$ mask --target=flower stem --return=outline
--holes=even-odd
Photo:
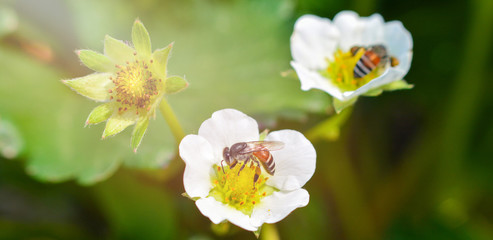
[[[280,238],[279,233],[275,224],[264,224],[262,227],[262,229],[260,237],[261,240],[279,240]]]
[[[177,144],[179,144],[182,139],[184,138],[185,134],[173,110],[165,98],[164,97],[159,106],[161,113],[168,124],[171,130],[171,131],[175,138]]]
[[[349,118],[351,115],[353,107],[348,107],[339,114],[334,115],[329,117],[309,130],[308,130],[306,134],[307,138],[311,140],[311,141],[315,141],[323,139],[331,141],[334,141],[338,139],[340,134],[340,129]]]

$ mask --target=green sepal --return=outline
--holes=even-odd
[[[367,92],[361,95],[366,96],[373,97],[381,95],[383,91],[381,88],[375,88],[377,89],[372,89]]]
[[[103,139],[109,136],[111,136],[117,134],[122,131],[129,126],[135,123],[137,119],[136,120],[137,116],[134,112],[128,111],[121,113],[119,112],[115,112],[108,120],[102,136]]]
[[[165,93],[168,94],[176,93],[183,90],[184,89],[189,85],[187,81],[183,78],[178,76],[174,76],[167,78],[165,81]]]
[[[267,136],[269,132],[269,129],[265,129],[264,131],[260,133],[259,137],[259,141],[264,141],[264,140]]]
[[[407,83],[405,80],[398,80],[385,85],[380,88],[385,91],[390,91],[407,89],[411,89],[415,86],[412,84]]]
[[[224,221],[218,224],[211,223],[211,227],[212,233],[213,231],[216,236],[226,236],[229,232],[231,227],[229,222],[228,221]]]
[[[149,57],[151,54],[151,43],[148,31],[146,29],[140,20],[137,19],[134,23],[132,30],[132,41],[136,50],[138,54],[143,56],[144,57]]]
[[[90,50],[79,50],[76,52],[82,63],[89,68],[97,72],[114,72],[116,68],[115,67],[113,62],[106,56],[100,53]]]
[[[113,74],[109,73],[95,73],[83,77],[67,80],[62,80],[62,82],[71,88],[78,93],[84,96],[97,101],[105,101],[109,100],[110,96],[109,92],[108,92],[110,88],[112,83],[109,77]]]
[[[145,133],[149,123],[149,118],[147,117],[142,117],[137,123],[134,128],[133,131],[131,139],[131,146],[134,152],[136,152],[138,148]]]
[[[128,61],[132,61],[134,56],[135,50],[131,47],[122,41],[116,39],[108,35],[106,35],[104,41],[104,49],[105,55],[109,57],[111,59],[116,63],[121,65],[126,63]]]
[[[200,197],[193,197],[193,198],[189,196],[186,192],[185,192],[181,194],[182,196],[194,201],[196,201],[200,199]]]
[[[351,106],[357,101],[358,97],[354,97],[354,98],[344,101],[342,101],[336,98],[333,98],[333,105],[334,109],[338,115],[342,110],[343,110],[348,107]]]
[[[86,121],[86,126],[90,124],[96,124],[105,121],[113,114],[116,109],[115,104],[114,102],[110,102],[108,103],[102,104],[93,109],[89,115]]]
[[[253,233],[257,239],[259,238],[261,231],[262,226],[261,226],[255,231],[253,231]]]
[[[163,77],[166,77],[166,71],[168,59],[173,46],[173,42],[166,47],[161,49],[156,50],[152,55],[152,58],[154,62],[154,70]]]

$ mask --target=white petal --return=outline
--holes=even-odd
[[[212,117],[203,122],[199,130],[198,134],[208,140],[212,147],[216,160],[222,160],[222,153],[225,147],[229,147],[234,144],[240,142],[255,141],[259,141],[259,131],[257,122],[252,118],[239,111],[232,109],[223,109],[213,113]]]
[[[217,201],[212,197],[200,199],[196,201],[196,205],[202,214],[210,219],[213,223],[218,224],[226,220],[227,220],[233,224],[245,229],[249,231],[256,231],[258,228],[258,226],[255,226],[250,223],[250,217],[235,209],[231,207]]]
[[[183,179],[185,190],[190,197],[206,197],[212,188],[211,177],[210,177],[213,173],[213,169],[212,167],[215,162],[214,156],[211,145],[207,141],[205,138],[197,135],[188,135],[180,142],[179,149],[180,157],[185,161],[186,165]]]
[[[410,32],[406,29],[404,27],[400,21],[392,21],[387,23],[386,23],[384,27],[385,31],[384,37],[386,46],[388,47],[388,51],[393,55],[397,56],[401,56],[407,53],[412,50],[413,46],[413,41]]]
[[[282,190],[287,190],[289,191],[301,188],[312,176],[314,173],[316,165],[316,152],[311,142],[307,139],[299,132],[292,130],[281,130],[272,132],[266,137],[265,141],[282,141],[285,145],[281,150],[273,151],[271,152],[274,158],[275,164],[275,172],[273,176],[268,179],[267,184]]]
[[[343,99],[342,93],[338,87],[333,84],[330,80],[323,77],[318,73],[316,71],[312,71],[308,69],[302,65],[294,61],[291,61],[291,65],[295,70],[300,80],[301,84],[301,89],[305,91],[310,90],[308,89],[314,88],[322,90],[330,94],[330,95],[339,99]]]
[[[367,46],[376,44],[380,44],[384,43],[384,21],[380,14],[374,14],[369,17],[359,17],[358,14],[352,11],[342,11],[335,16],[333,22],[337,27],[341,33],[339,46],[342,51],[348,51],[351,47],[356,46]]]
[[[399,65],[393,68],[403,73],[402,78],[406,75],[410,68],[412,57],[413,42],[411,34],[404,27],[400,21],[393,21],[385,24],[385,43],[388,48],[389,54],[395,57],[399,60]]]
[[[291,52],[294,60],[300,63],[310,69],[324,69],[327,65],[326,58],[332,59],[339,39],[339,30],[327,19],[312,15],[304,15],[297,20],[294,27],[294,31],[291,37]]]
[[[256,206],[251,216],[251,221],[252,225],[256,226],[260,226],[264,223],[274,223],[279,221],[283,219],[290,213],[297,208],[303,207],[307,205],[309,201],[309,196],[308,192],[304,189],[298,189],[298,190],[287,192],[274,192],[273,194],[262,199],[260,204]]]
[[[383,17],[379,14],[373,14],[372,16],[360,18],[364,25],[365,25],[363,33],[362,45],[366,46],[378,44],[383,44],[385,41],[384,36],[385,30],[384,25],[385,27],[385,23]]]

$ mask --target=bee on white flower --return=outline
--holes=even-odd
[[[291,37],[291,51],[293,58],[291,65],[295,70],[301,82],[301,87],[304,91],[314,88],[325,91],[332,96],[335,110],[339,112],[344,108],[353,104],[359,96],[377,96],[385,90],[409,89],[413,87],[402,79],[409,70],[411,64],[413,43],[411,35],[404,27],[400,21],[385,22],[380,14],[374,14],[368,17],[359,17],[357,13],[350,11],[342,11],[335,16],[333,21],[312,15],[305,15],[299,18],[295,24],[293,33]]]
[[[218,224],[224,221],[228,221],[240,227],[250,231],[256,231],[265,223],[274,223],[280,221],[296,208],[307,206],[309,199],[309,193],[301,187],[311,178],[315,171],[316,153],[312,144],[299,132],[292,130],[283,130],[271,132],[266,136],[260,136],[257,122],[243,113],[233,109],[225,109],[213,113],[212,117],[203,122],[197,135],[188,135],[181,142],[179,148],[180,155],[186,164],[184,176],[184,185],[187,195],[194,200],[201,213],[209,218],[213,223]],[[270,161],[270,160],[275,161],[275,172]],[[222,162],[228,163],[222,166]]]

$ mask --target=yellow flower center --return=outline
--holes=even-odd
[[[127,62],[126,66],[116,65],[119,70],[116,73],[116,77],[109,78],[113,81],[115,87],[108,92],[113,93],[110,99],[114,99],[121,104],[119,111],[135,110],[137,115],[138,113],[144,111],[149,111],[153,102],[157,97],[160,92],[160,85],[162,84],[162,80],[153,75],[150,69],[154,61],[135,60],[134,62]]]
[[[350,51],[346,52],[342,52],[341,50],[337,50],[334,54],[334,61],[328,61],[328,66],[326,70],[321,71],[321,74],[332,81],[340,89],[344,91],[352,91],[364,85],[373,79],[379,76],[383,71],[383,67],[378,66],[366,75],[360,78],[355,78],[353,72],[356,65],[365,52],[365,49],[360,49],[353,55]]]
[[[253,212],[254,206],[260,203],[262,198],[271,194],[276,190],[265,183],[269,177],[260,176],[256,182],[254,182],[255,170],[255,165],[250,164],[246,166],[239,172],[244,163],[245,162],[241,162],[231,169],[227,166],[222,167],[220,166],[214,165],[215,176],[211,179],[214,186],[209,195],[212,196],[218,201],[233,207],[247,215],[249,215]]]

